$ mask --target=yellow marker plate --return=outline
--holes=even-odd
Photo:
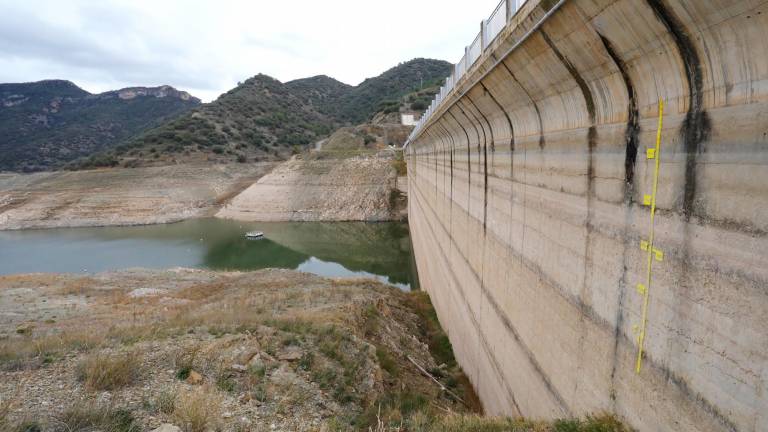
[[[662,251],[656,248],[653,248],[653,251],[655,255],[655,259],[658,261],[662,261],[664,255]]]
[[[644,251],[647,251],[649,246],[649,242],[645,240],[641,240],[640,243],[640,249]]]
[[[644,195],[643,202],[644,205],[649,206],[651,205],[652,197],[651,195],[646,195],[648,194]]]
[[[654,159],[656,154],[656,149],[654,148],[649,148],[646,150],[647,158],[648,159]]]

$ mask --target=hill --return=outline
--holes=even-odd
[[[247,80],[209,104],[205,104],[180,117],[148,131],[105,154],[95,156],[84,162],[81,166],[122,164],[128,166],[165,164],[180,161],[234,161],[282,159],[303,146],[331,132],[339,123],[334,116],[327,114],[342,95],[349,90],[349,86],[327,77],[313,77],[284,84],[266,75],[260,74]]]
[[[423,88],[430,87],[444,80],[451,72],[452,64],[444,61],[425,59],[415,59],[398,65],[388,70],[377,77],[367,79],[342,98],[341,116],[347,122],[353,124],[360,123],[369,119],[372,114],[381,109],[382,104],[399,99],[405,95]]]
[[[377,77],[367,79],[359,85],[353,87],[323,75],[283,83],[262,73],[247,80],[209,104],[205,104],[174,120],[157,127],[127,141],[110,151],[96,155],[80,163],[79,167],[111,165],[139,166],[198,161],[219,162],[239,162],[283,159],[302,150],[340,127],[359,123],[369,119],[390,101],[398,101],[405,95],[444,79],[450,72],[451,64],[440,60],[415,59],[396,66]]]
[[[129,88],[97,94],[91,94],[68,81],[58,80],[48,80],[38,82],[14,84],[0,84],[0,164],[0,170],[25,171],[37,171],[56,168],[74,159],[107,149],[140,132],[175,117],[200,103],[198,99],[168,86],[150,88],[144,87]]]

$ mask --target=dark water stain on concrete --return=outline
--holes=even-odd
[[[625,132],[625,182],[624,189],[625,203],[631,203],[634,193],[634,175],[639,143],[639,115],[636,91],[628,72],[628,68],[623,59],[619,56],[612,43],[603,35],[598,33],[605,49],[620,72],[625,85],[628,98],[628,102],[627,111],[628,115],[627,124]]]
[[[616,396],[615,382],[618,369],[620,365],[619,354],[621,331],[624,324],[624,316],[623,312],[625,295],[627,291],[628,281],[629,249],[634,247],[635,241],[630,234],[630,228],[634,204],[633,200],[634,192],[634,175],[639,143],[639,116],[636,91],[628,72],[628,67],[609,40],[598,32],[600,38],[606,51],[615,64],[621,75],[626,89],[628,100],[627,112],[628,116],[625,132],[625,168],[624,199],[626,210],[624,226],[622,258],[622,269],[617,296],[617,305],[612,352],[610,398],[614,404],[615,410]]]
[[[662,0],[646,0],[660,22],[665,26],[675,43],[684,66],[688,83],[689,101],[688,111],[680,131],[686,154],[684,193],[683,195],[682,210],[686,223],[695,212],[696,189],[697,185],[696,176],[696,166],[698,154],[702,151],[701,144],[708,139],[711,133],[711,122],[703,106],[703,82],[702,65],[694,44],[690,38],[687,30],[678,17],[666,6]]]

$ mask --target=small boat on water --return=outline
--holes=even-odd
[[[248,239],[256,239],[263,238],[264,235],[263,232],[259,231],[250,231],[245,233],[245,237]]]

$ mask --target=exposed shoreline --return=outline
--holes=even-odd
[[[212,216],[222,204],[249,186],[273,168],[276,163],[265,163],[217,165],[182,165],[140,168],[114,168],[85,171],[60,171],[26,174],[0,173],[0,230],[150,225],[177,222],[198,217]]]

